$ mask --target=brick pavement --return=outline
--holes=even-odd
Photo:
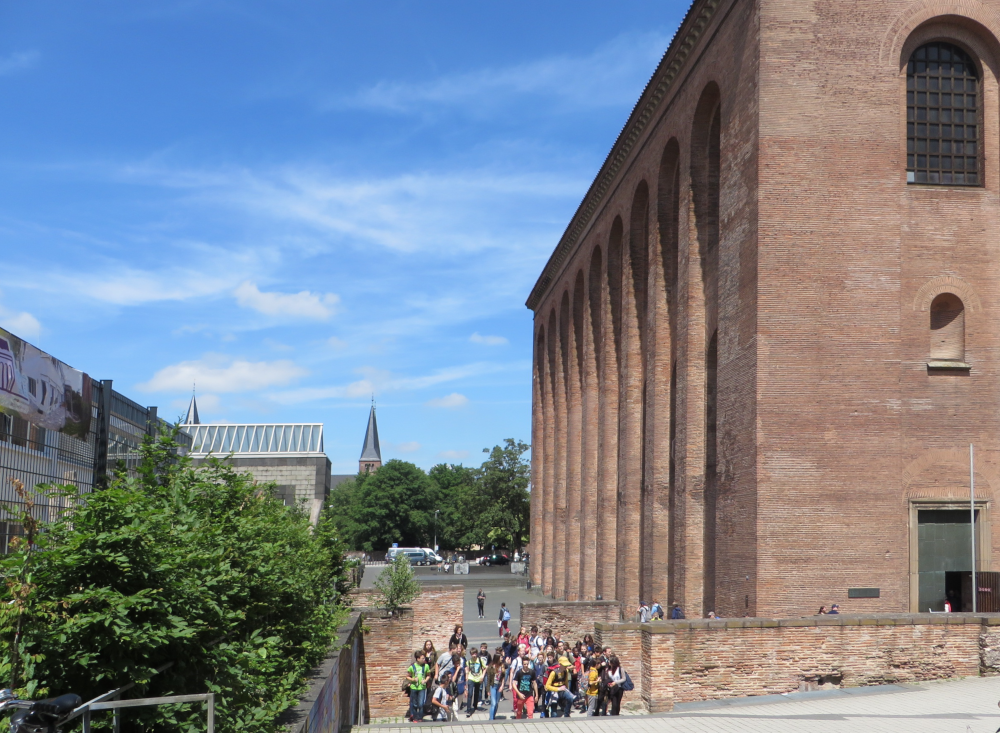
[[[504,720],[491,724],[477,716],[467,723],[464,717],[449,726],[437,724],[364,726],[355,727],[354,732],[401,733],[409,728],[437,731],[443,727],[461,726],[462,733],[536,733],[539,726],[565,733],[609,733],[627,727],[628,733],[657,733],[668,730],[672,733],[798,733],[805,731],[822,731],[826,733],[949,733],[993,733],[1000,725],[1000,678],[992,677],[923,683],[919,685],[859,688],[787,695],[778,702],[774,697],[736,699],[687,706],[685,710],[660,715],[630,716],[625,720],[610,718],[580,718],[522,721]],[[501,710],[506,711],[510,703],[501,703]]]

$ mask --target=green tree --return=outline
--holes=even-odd
[[[414,464],[392,459],[366,478],[360,489],[356,520],[359,528],[357,540],[361,548],[369,552],[390,547],[394,541],[403,546],[425,546],[430,544],[433,530],[433,514],[432,497],[434,486],[425,472]]]
[[[490,455],[476,473],[477,490],[483,507],[481,521],[486,535],[484,545],[494,544],[520,550],[528,540],[530,521],[530,496],[528,489],[530,478],[530,464],[522,456],[531,448],[528,444],[508,438],[503,441],[505,445],[483,450]]]
[[[74,692],[87,699],[130,682],[138,683],[129,696],[216,692],[219,731],[270,733],[280,712],[296,702],[307,672],[325,655],[345,611],[336,604],[343,563],[339,540],[329,532],[313,531],[301,510],[283,506],[270,489],[218,460],[196,470],[186,458],[178,457],[171,435],[144,444],[138,479],[116,476],[105,489],[79,497],[73,487],[48,490],[65,495],[73,509],[38,533],[29,576],[8,585],[0,602],[0,667],[15,676],[20,693],[41,696]],[[203,711],[196,708],[144,708],[128,713],[129,726],[136,731],[189,731],[203,724]],[[25,542],[0,561],[3,576],[17,579],[32,546]],[[158,675],[153,670],[167,662],[173,666]],[[111,721],[103,717],[94,722],[106,727]]]
[[[421,588],[415,577],[408,557],[403,554],[399,554],[392,563],[386,566],[374,582],[375,596],[375,601],[378,607],[387,611],[389,615],[396,615],[400,608],[411,602],[419,595]]]
[[[333,527],[338,535],[346,544],[349,549],[354,550],[363,549],[359,539],[361,528],[358,522],[358,518],[361,502],[361,487],[364,483],[365,475],[360,475],[342,482],[332,488],[330,495],[326,501],[323,514],[324,522]]]
[[[439,546],[445,550],[469,549],[480,542],[479,529],[477,522],[481,512],[481,501],[477,490],[475,471],[461,465],[439,464],[430,469],[429,476],[434,485],[432,500],[432,510],[438,510],[437,531]]]

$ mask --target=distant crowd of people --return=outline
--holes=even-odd
[[[402,689],[409,694],[408,721],[420,722],[429,717],[438,721],[452,721],[463,712],[469,718],[481,707],[488,710],[490,720],[495,719],[500,702],[509,698],[516,718],[548,717],[570,717],[573,711],[590,716],[619,714],[624,693],[634,688],[631,679],[610,647],[598,647],[589,633],[576,643],[560,639],[550,628],[522,627],[516,635],[505,628],[510,616],[502,604],[500,622],[501,643],[491,651],[488,643],[468,649],[468,639],[461,625],[455,627],[446,652],[438,652],[432,640],[428,639],[421,648],[413,653],[413,661],[406,670]]]

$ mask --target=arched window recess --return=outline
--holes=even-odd
[[[927,368],[934,370],[940,369],[967,370],[971,367],[966,363],[965,346],[965,308],[961,299],[952,293],[941,293],[935,297],[930,306],[930,356]]]

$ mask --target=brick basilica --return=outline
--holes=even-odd
[[[727,617],[813,614],[821,604],[839,603],[845,612],[907,612],[969,607],[971,592],[961,584],[974,559],[979,571],[995,570],[999,536],[992,505],[1000,477],[1000,0],[695,0],[526,302],[534,314],[531,580],[558,600],[618,599],[629,612],[641,601],[680,602],[690,619],[714,610]],[[970,444],[974,444],[975,522],[970,517]]]

